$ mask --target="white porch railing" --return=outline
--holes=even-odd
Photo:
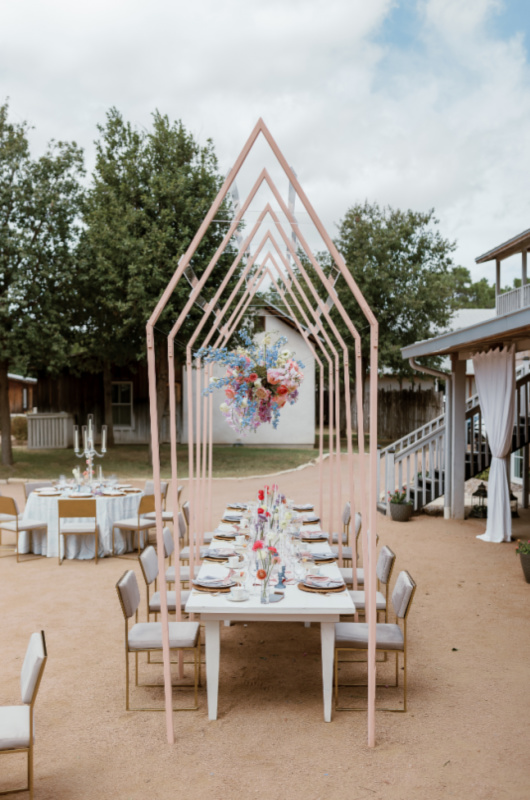
[[[414,509],[417,510],[444,493],[444,484],[446,436],[445,415],[441,415],[379,452],[378,471],[378,496],[380,509],[386,508],[388,513],[388,495],[405,488],[407,500],[413,498]],[[468,472],[474,475],[489,467],[490,457],[485,428],[477,393],[466,400],[466,458],[469,463]],[[516,368],[516,393],[515,400],[513,446],[517,449],[530,441],[530,362],[525,362]]]
[[[507,292],[502,293],[496,296],[496,314],[499,316],[508,314],[516,311],[520,309],[530,307],[530,283]]]
[[[64,412],[59,413],[35,413],[27,414],[28,434],[28,449],[63,449],[69,447],[73,442],[73,416]]]

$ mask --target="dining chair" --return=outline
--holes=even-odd
[[[161,481],[160,487],[161,485],[162,505],[164,512],[166,508],[166,502],[169,485],[169,481]],[[154,481],[150,480],[146,480],[143,491],[144,495],[154,495]]]
[[[186,525],[185,518],[183,512],[179,512],[178,516],[179,526],[179,532],[182,540],[185,541],[186,537],[189,543],[189,525]],[[189,544],[187,544],[180,549],[180,560],[189,563],[190,557],[190,548]],[[209,549],[209,544],[200,545],[200,559],[204,558]],[[183,507],[183,508],[188,505],[186,502]]]
[[[134,558],[134,556],[125,555],[117,555],[115,552],[115,529],[118,529],[125,536],[129,533],[137,536],[137,543],[138,557],[140,554],[144,543],[142,539],[142,533],[148,535],[149,530],[155,528],[155,521],[151,518],[146,518],[146,515],[154,510],[154,505],[155,501],[154,494],[147,494],[141,497],[136,517],[115,521],[112,526],[112,555],[121,558]]]
[[[182,512],[178,512],[177,520],[178,521],[180,543],[185,541],[186,528],[184,516]],[[180,583],[188,583],[190,579],[190,569],[189,564],[184,564],[180,563]],[[176,576],[175,566],[170,564],[166,570],[166,582],[169,584],[175,583],[175,574]],[[174,551],[174,544],[172,540],[170,545],[165,545],[165,552],[171,556]],[[189,545],[180,549],[180,554],[185,553],[185,559],[189,560]],[[201,564],[195,564],[194,569],[194,577],[197,577]],[[171,548],[170,553],[167,547]]]
[[[353,557],[352,545],[349,540],[350,528],[350,517],[344,524],[343,542],[342,553],[343,560],[351,562]],[[357,544],[361,530],[362,524],[362,517],[360,513],[356,511],[355,518],[355,537],[356,557],[358,561],[358,555]],[[335,554],[339,554],[339,548],[338,544],[333,544],[331,548]],[[346,505],[343,516],[343,522],[346,517],[346,506],[349,510],[350,506],[349,501]],[[338,542],[338,534],[333,534],[333,541]]]
[[[29,519],[25,520],[20,516],[15,499],[8,497],[0,496],[0,551],[9,551],[0,556],[2,558],[16,555],[17,562],[21,561],[19,554],[19,534],[26,531],[30,537],[29,550],[31,554],[33,532],[39,530],[47,534],[47,523],[42,521]],[[8,531],[15,534],[15,545],[2,544],[2,531]],[[26,561],[32,560],[43,557],[39,555],[31,555],[21,560]]]
[[[31,635],[22,667],[20,680],[22,705],[12,706],[0,706],[0,756],[22,753],[27,753],[27,784],[24,788],[1,791],[0,795],[8,795],[28,791],[30,800],[33,800],[34,781],[33,770],[34,727],[33,718],[34,706],[47,659],[47,652],[44,631]]]
[[[125,622],[125,639],[126,711],[164,711],[166,707],[130,707],[129,655],[134,652],[135,660],[135,687],[155,687],[163,690],[164,684],[138,683],[138,653],[162,652],[162,623],[158,622],[138,623],[138,610],[140,603],[140,594],[136,576],[132,570],[127,570],[117,583],[116,587]],[[194,705],[183,708],[173,708],[173,711],[196,710],[198,706],[198,684],[200,665],[200,627],[198,622],[181,621],[168,623],[170,652],[192,650],[194,657],[194,684],[176,684],[173,688],[194,688]],[[129,622],[132,617],[136,618],[133,626],[129,629]]]
[[[380,550],[376,566],[376,574],[378,583],[376,594],[376,607],[378,622],[380,612],[384,612],[384,622],[387,623],[387,617],[388,597],[390,581],[394,566],[396,557],[395,553],[386,545]],[[364,616],[366,602],[364,590],[349,591],[349,593],[355,606],[356,612],[362,612]],[[382,585],[385,590],[384,595],[380,590]]]
[[[332,533],[331,540],[332,543],[338,544],[340,538],[342,535],[342,545],[349,545],[349,530],[351,519],[351,505],[348,500],[345,504],[342,514],[342,524],[343,526],[342,533]]]
[[[184,544],[188,546],[190,542],[190,531],[191,527],[189,502],[187,500],[182,506],[181,510],[184,516],[185,521],[186,525],[186,532]],[[202,539],[204,544],[210,544],[215,535],[215,532],[204,532]]]
[[[71,535],[80,536],[95,536],[95,565],[98,563],[99,529],[97,521],[97,507],[95,498],[89,498],[85,499],[59,499],[58,504],[59,531],[58,554],[58,561],[60,566],[66,556],[66,538]],[[64,544],[64,554],[61,558],[61,540]],[[82,522],[77,520],[87,520]]]
[[[376,623],[376,652],[389,653],[395,653],[395,684],[390,684],[386,681],[382,684],[377,685],[396,689],[399,685],[399,653],[403,653],[403,708],[383,708],[378,710],[397,712],[407,712],[407,618],[416,588],[416,584],[407,571],[401,571],[398,577],[392,593],[392,604],[396,619],[396,623]],[[335,709],[341,711],[347,710],[360,711],[365,709],[356,707],[339,707],[338,702],[339,685],[338,680],[339,663],[358,663],[360,662],[339,660],[339,654],[343,652],[366,652],[368,649],[369,623],[343,622],[335,623]],[[353,684],[341,684],[341,686],[366,686],[366,684],[355,683]],[[403,628],[399,625],[401,620]]]
[[[37,489],[53,487],[53,481],[29,481],[24,484],[25,498],[27,500],[31,493]]]
[[[141,552],[139,559],[140,565],[146,586],[147,612],[147,621],[150,621],[151,615],[155,614],[155,621],[157,621],[157,616],[161,611],[161,593],[157,589],[157,581],[159,573],[158,558],[155,549],[150,545]],[[168,613],[172,614],[176,613],[176,591],[166,591],[167,601]],[[183,611],[190,594],[189,590],[181,590],[181,608]],[[154,593],[150,597],[150,590],[153,585]]]

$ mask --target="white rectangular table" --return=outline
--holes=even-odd
[[[251,595],[248,600],[241,602],[230,601],[225,594],[213,595],[208,593],[192,592],[186,605],[186,612],[199,615],[205,626],[205,644],[208,710],[210,720],[217,719],[220,654],[220,630],[222,621],[247,622],[265,621],[276,622],[320,622],[321,634],[322,671],[324,711],[324,721],[331,722],[335,627],[341,615],[351,615],[356,611],[348,591],[328,595],[303,592],[295,585],[286,586],[284,599],[276,603],[261,604],[260,595]],[[199,576],[227,574],[225,565],[205,562],[201,567]],[[321,565],[321,574],[341,578],[338,568],[335,563]],[[330,551],[329,544],[319,542],[308,545],[308,549],[319,552]],[[318,526],[304,526],[304,530],[318,530]],[[211,546],[223,545],[222,541],[214,540]]]

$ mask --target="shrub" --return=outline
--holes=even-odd
[[[22,443],[27,441],[27,435],[28,427],[27,420],[26,416],[21,415],[12,417],[11,422],[11,433],[17,443]]]

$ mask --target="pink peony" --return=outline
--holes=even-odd
[[[281,408],[285,405],[287,400],[286,396],[278,396],[276,399],[276,401],[277,405]]]
[[[228,387],[225,387],[225,396],[229,399],[234,399],[235,397],[235,393],[234,389],[230,386],[226,386]]]
[[[256,540],[253,545],[252,550],[255,551],[262,549],[263,549],[263,541],[259,540]]]
[[[267,399],[269,395],[269,391],[263,387],[259,387],[256,391],[256,397],[260,400],[265,400]]]
[[[255,382],[258,378],[258,375],[254,372],[249,375],[247,380],[251,382]]]

